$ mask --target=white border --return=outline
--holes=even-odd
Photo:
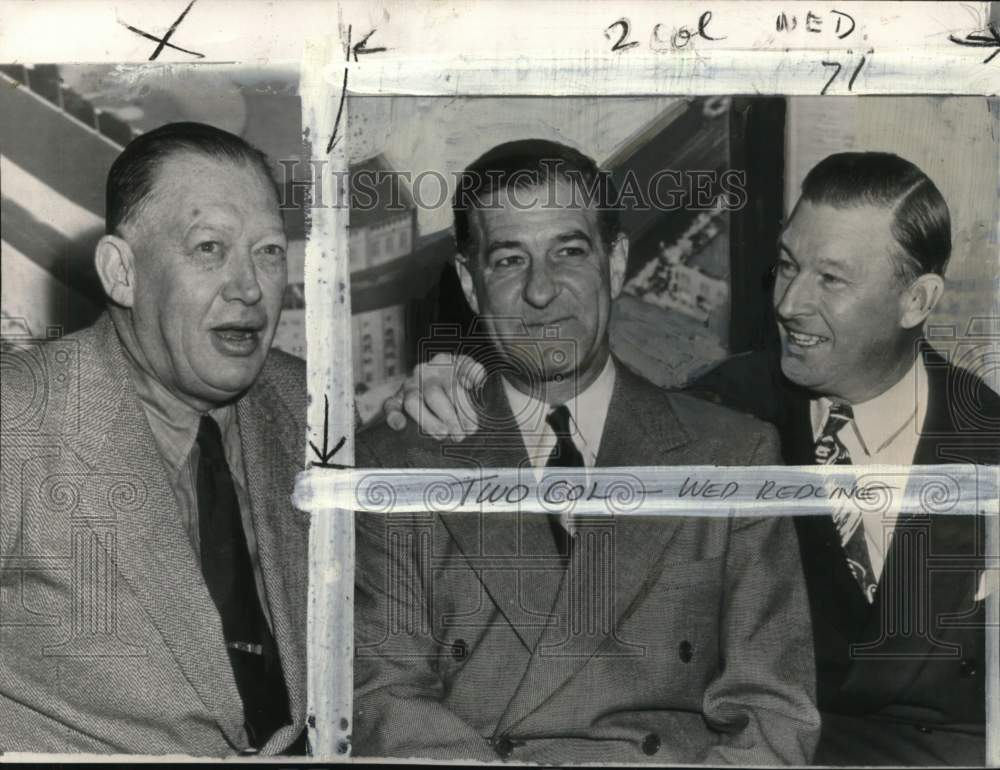
[[[304,122],[314,140],[313,157],[328,160],[332,171],[347,169],[343,141],[328,156],[324,141],[333,129],[345,65],[345,43],[373,32],[368,46],[388,49],[346,63],[352,94],[648,94],[821,93],[838,61],[843,72],[827,87],[828,95],[914,93],[997,95],[1000,84],[1000,58],[985,65],[988,49],[959,46],[948,39],[978,32],[989,18],[989,3],[850,2],[838,8],[852,15],[860,28],[844,41],[823,32],[779,32],[774,28],[778,11],[801,16],[814,9],[828,15],[833,6],[808,3],[729,2],[533,3],[513,11],[511,0],[453,3],[290,0],[282,1],[197,0],[171,42],[206,54],[200,62],[301,63]],[[340,718],[350,719],[351,630],[337,620],[349,615],[353,580],[353,534],[348,511],[329,508],[326,486],[344,479],[336,471],[316,470],[303,473],[298,482],[300,501],[315,513],[310,552],[313,580],[310,589],[310,711],[337,731],[313,734],[318,755],[338,759],[336,746],[351,730],[340,730]],[[109,0],[8,0],[0,6],[0,62],[146,62],[156,45],[126,29],[125,23],[162,36],[186,4],[183,0],[134,0],[126,5]],[[348,438],[336,461],[350,466],[353,456],[350,336],[323,331],[350,328],[350,298],[345,209],[315,211],[306,257],[309,378],[310,389],[309,440],[322,441],[324,422],[330,434]],[[987,710],[989,763],[1000,766],[1000,689],[995,638],[1000,606],[995,592],[987,611],[995,634],[989,645]],[[705,11],[714,14],[710,31],[726,41],[696,40],[682,50],[664,49],[651,38],[658,23],[662,39],[684,24],[694,28]],[[625,17],[637,46],[614,52],[606,28]],[[158,62],[193,62],[192,56],[166,48]],[[994,519],[990,528],[990,553],[997,553],[998,528]],[[848,81],[862,54],[867,60],[848,89]],[[331,399],[328,415],[320,393]]]

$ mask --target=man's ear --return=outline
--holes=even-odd
[[[617,240],[613,243],[609,257],[611,299],[617,299],[623,287],[627,263],[629,244],[628,237],[622,233],[618,233]]]
[[[944,290],[944,282],[942,277],[933,273],[925,273],[913,281],[900,297],[901,309],[900,325],[905,329],[911,329],[921,325],[935,308]]]
[[[459,277],[463,291],[469,305],[475,313],[479,314],[479,308],[472,274],[469,265],[469,260],[461,254],[457,254],[454,259],[454,265]]]
[[[112,301],[121,306],[131,308],[134,302],[135,282],[135,259],[133,251],[127,242],[121,238],[113,235],[104,235],[99,241],[95,250],[95,266],[105,292]]]

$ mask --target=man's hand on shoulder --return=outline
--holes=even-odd
[[[394,430],[401,431],[407,426],[407,418],[414,420],[422,432],[440,441],[450,438],[458,442],[478,431],[477,415],[472,403],[472,393],[481,387],[487,375],[483,365],[468,356],[439,353],[429,361],[418,365],[396,392],[382,404],[387,424]]]

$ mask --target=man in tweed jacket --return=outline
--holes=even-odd
[[[286,282],[285,236],[264,157],[236,136],[201,124],[171,124],[135,139],[113,165],[108,182],[108,230],[96,249],[96,266],[110,301],[108,310],[90,329],[4,355],[2,405],[2,516],[0,532],[0,751],[171,754],[202,756],[303,751],[308,519],[291,507],[289,496],[301,461],[306,394],[302,361],[270,349]],[[227,561],[223,551],[207,550],[205,522],[223,509],[202,504],[202,428],[208,419],[217,427],[237,506],[226,506],[235,550],[244,549],[250,563],[239,581],[234,568],[228,603],[258,609],[267,628],[259,645],[232,639],[205,570]],[[237,670],[241,655],[252,661],[268,658],[277,695],[273,714],[251,713]]]
[[[355,755],[556,763],[804,763],[811,757],[819,727],[806,596],[793,528],[788,519],[610,517],[594,527],[535,514],[445,514],[417,517],[359,513],[356,518]],[[472,164],[459,188],[478,200],[467,207],[456,197],[456,235],[463,288],[497,354],[477,408],[480,431],[463,442],[435,442],[412,423],[400,434],[382,426],[357,438],[358,467],[521,468],[528,481],[566,466],[770,464],[779,461],[775,432],[754,419],[689,397],[666,393],[637,377],[609,355],[607,328],[609,303],[621,288],[627,245],[612,208],[557,204],[571,199],[574,174],[591,190],[600,172],[589,158],[560,144],[530,140],[498,146]],[[593,479],[614,476],[592,470]]]

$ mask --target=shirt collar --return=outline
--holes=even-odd
[[[142,368],[127,349],[123,347],[128,370],[139,400],[143,407],[160,454],[173,475],[177,474],[187,461],[198,434],[201,413],[182,401],[172,393],[155,377]],[[234,407],[230,404],[208,412],[219,423],[221,435],[227,438],[235,415]]]
[[[852,405],[854,430],[869,456],[877,454],[897,437],[908,424],[915,424],[918,429],[923,425],[927,409],[928,392],[927,373],[922,358],[918,356],[914,363],[903,377],[884,392],[867,401]],[[811,401],[811,413],[814,438],[818,438],[827,419],[832,402],[826,396]]]
[[[587,388],[565,403],[570,413],[572,438],[587,460],[589,465],[593,465],[596,460],[616,379],[616,373],[613,358],[609,355],[606,363],[600,374]],[[501,378],[508,400],[523,437],[540,436],[544,433],[553,433],[544,420],[554,405],[545,403],[522,392],[509,383],[506,378]]]

